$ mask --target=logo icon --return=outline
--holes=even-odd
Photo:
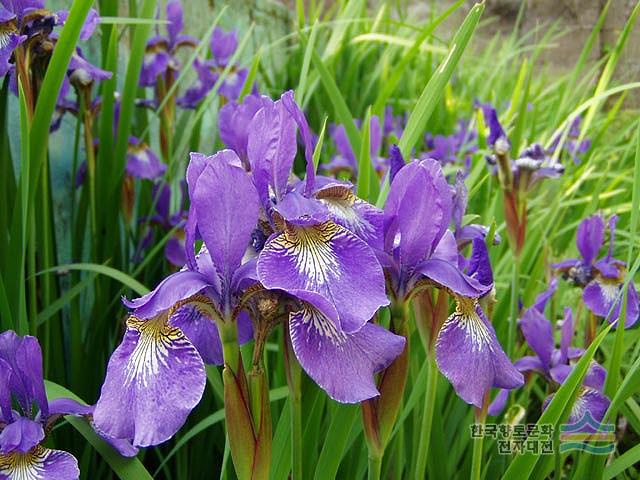
[[[613,424],[603,424],[597,421],[593,418],[587,409],[581,418],[576,422],[572,424],[564,424],[560,426],[560,438],[559,452],[563,453],[566,452],[576,450],[598,455],[604,455],[609,454],[615,449],[615,428]]]

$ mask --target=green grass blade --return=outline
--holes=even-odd
[[[43,310],[39,312],[36,321],[36,326],[38,327],[42,325],[60,310],[66,306],[77,296],[82,293],[85,289],[89,287],[98,273],[92,273],[80,282],[72,287],[61,296],[53,302],[46,306]]]
[[[370,130],[371,108],[369,108],[364,120],[361,133],[361,141],[359,153],[358,165],[357,196],[365,200],[369,201],[369,191],[371,178],[375,173],[371,162],[370,145]]]
[[[87,441],[101,456],[118,476],[122,480],[152,480],[153,478],[137,458],[125,458],[118,454],[109,444],[99,437],[88,423],[82,418],[71,416],[64,417]],[[85,402],[70,391],[63,387],[53,382],[45,381],[45,385],[48,399],[52,400],[60,398],[70,398],[84,404]]]
[[[614,460],[604,471],[603,480],[609,480],[617,477],[622,474],[626,470],[635,467],[632,471],[637,472],[636,468],[640,462],[640,444],[636,445]]]
[[[346,448],[350,433],[359,415],[359,405],[339,405],[335,407],[333,415],[316,468],[314,476],[314,480],[319,480],[335,478],[340,464],[346,452]]]
[[[38,274],[42,274],[50,272],[64,272],[70,270],[76,270],[93,272],[99,274],[109,277],[121,283],[140,296],[149,292],[149,289],[132,277],[116,269],[105,265],[89,263],[75,263],[62,265],[49,269],[38,272]]]

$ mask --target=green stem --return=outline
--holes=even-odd
[[[379,480],[381,475],[382,457],[380,456],[371,456],[370,454],[368,462],[368,480]]]
[[[235,375],[239,372],[239,363],[241,360],[239,346],[238,342],[237,323],[230,321],[225,321],[223,322],[218,322],[218,326],[220,330],[221,340],[223,351],[223,356],[225,364],[229,366]]]
[[[303,470],[302,460],[303,456],[302,419],[301,388],[301,368],[293,353],[289,332],[287,331],[284,336],[284,341],[285,361],[290,400],[291,449],[292,468],[291,475],[292,480],[302,480]]]
[[[480,437],[473,440],[473,452],[472,461],[471,480],[480,480],[482,471],[483,449],[484,438],[482,434]],[[488,397],[485,397],[483,408],[480,411],[476,410],[476,422],[481,425],[484,426],[486,418],[488,406]]]
[[[515,346],[516,327],[518,312],[518,299],[519,287],[520,265],[520,259],[516,254],[514,256],[511,287],[510,310],[507,351],[509,357],[511,358],[514,352]]]
[[[423,412],[417,458],[415,474],[416,480],[424,479],[430,443],[433,415],[435,408],[437,389],[438,371],[436,362],[433,353],[428,353],[428,381],[423,408]]]

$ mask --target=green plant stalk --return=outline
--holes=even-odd
[[[376,455],[371,452],[370,451],[368,459],[368,480],[379,480],[381,475],[382,456]]]
[[[473,440],[473,452],[472,459],[471,480],[481,480],[483,453],[484,436],[479,436],[481,437]],[[482,409],[476,409],[476,424],[484,425],[486,419],[489,400],[487,394],[484,401]]]
[[[293,353],[292,347],[290,341],[290,336],[287,328],[284,336],[284,347],[285,363],[287,382],[289,390],[289,395],[291,439],[291,463],[292,467],[291,476],[292,480],[303,480],[303,440],[301,392],[301,385],[302,375],[301,368]]]
[[[510,359],[511,358],[515,349],[516,325],[516,321],[518,314],[518,301],[519,283],[521,260],[519,256],[513,253],[513,263],[511,283],[510,308],[508,331],[507,353]]]
[[[437,393],[438,375],[438,370],[433,351],[427,353],[428,369],[428,380],[424,403],[417,457],[415,475],[415,479],[418,480],[425,478],[425,473],[430,444],[432,425]]]

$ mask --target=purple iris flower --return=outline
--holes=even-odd
[[[313,139],[304,116],[294,101],[292,92],[287,92],[277,101],[263,106],[254,116],[249,127],[247,151],[253,178],[271,228],[270,234],[259,254],[257,266],[258,277],[264,288],[282,290],[298,300],[298,308],[289,315],[289,330],[294,353],[305,370],[334,400],[353,404],[378,395],[373,374],[387,367],[404,349],[404,340],[369,321],[381,306],[389,304],[385,293],[383,272],[372,249],[358,234],[365,236],[358,215],[367,216],[366,208],[346,184],[330,184],[331,180],[315,178],[311,159]],[[302,136],[308,168],[306,182],[289,183],[297,148],[296,133],[298,127]]]
[[[19,337],[13,330],[0,334],[0,478],[10,480],[21,480],[27,478],[47,478],[63,480],[73,480],[79,478],[78,462],[72,455],[64,451],[44,448],[45,434],[60,415],[80,413],[84,407],[71,400],[65,399],[49,402],[46,397],[42,369],[42,354],[37,339],[31,336]]]
[[[238,321],[240,343],[251,340],[251,326],[246,315],[236,312],[244,290],[255,281],[255,259],[244,259],[259,212],[259,200],[254,186],[235,153],[225,150],[209,157],[193,152],[187,172],[187,180],[191,205],[187,234],[188,266],[164,279],[152,292],[137,299],[123,301],[132,311],[123,340],[111,357],[102,391],[94,412],[94,421],[97,428],[113,437],[131,439],[134,446],[149,446],[164,442],[175,434],[202,396],[206,379],[204,363],[223,364],[222,347],[216,322]],[[195,231],[204,239],[204,245],[197,256],[193,254]]]
[[[180,48],[187,46],[192,47],[197,46],[198,42],[195,38],[181,34],[184,26],[183,21],[183,10],[180,0],[170,0],[166,6],[166,17],[169,22],[167,26],[167,35],[157,35],[153,37],[147,42],[144,59],[139,81],[140,86],[156,86],[159,77],[170,71],[174,72],[180,69],[180,63],[176,56]]]
[[[356,177],[358,168],[358,162],[343,125],[332,125],[329,132],[334,143],[337,153],[330,161],[322,166],[323,170],[334,176],[341,172],[345,172],[350,176]],[[374,114],[370,119],[370,153],[371,161],[376,171],[383,175],[386,170],[388,162],[386,158],[380,156],[380,150],[382,146],[382,131],[379,118]],[[360,128],[361,121],[356,119],[356,125]]]
[[[468,122],[461,120],[458,124],[456,131],[452,134],[448,136],[442,135],[432,135],[428,133],[425,137],[425,144],[429,150],[424,154],[424,158],[433,158],[444,164],[456,163],[459,158],[466,157],[476,150],[476,146],[472,143],[475,139],[475,133],[469,129]]]
[[[406,114],[404,115],[394,115],[393,111],[393,107],[387,106],[384,111],[383,124],[383,135],[386,139],[392,135],[395,136],[396,141],[401,138],[405,127],[407,118]]]
[[[40,42],[49,41],[54,28],[64,24],[68,16],[68,11],[64,10],[55,13],[45,9],[45,0],[22,0],[18,1],[8,0],[0,0],[0,77],[5,75],[11,71],[10,61],[16,48],[23,43],[29,43],[33,38]],[[81,31],[80,40],[88,40],[99,22],[97,10],[91,9]],[[55,40],[55,36],[50,39]]]
[[[485,395],[491,387],[515,388],[523,384],[522,375],[514,368],[498,342],[493,328],[479,305],[478,299],[492,290],[492,280],[487,281],[486,261],[481,269],[477,258],[470,275],[463,272],[459,265],[458,247],[454,235],[447,228],[451,220],[453,207],[452,195],[439,163],[432,159],[409,162],[396,174],[391,186],[384,212],[384,252],[380,256],[386,268],[389,288],[395,303],[405,304],[417,290],[429,286],[443,288],[457,300],[457,310],[444,323],[438,334],[436,342],[436,359],[440,369],[453,385],[458,395],[467,402],[481,407]],[[430,220],[417,222],[416,218]]]
[[[218,121],[221,140],[227,147],[235,151],[245,166],[248,171],[250,168],[247,154],[248,134],[248,128],[251,121],[258,110],[264,106],[270,104],[271,100],[267,97],[256,95],[247,95],[240,104],[232,100],[224,105],[219,112],[219,119]]]
[[[576,241],[581,259],[566,259],[552,266],[564,275],[562,276],[583,289],[583,302],[596,316],[605,317],[611,312],[608,320],[612,323],[617,322],[619,317],[622,303],[620,293],[624,283],[624,278],[626,270],[625,263],[613,257],[614,240],[617,216],[613,215],[609,220],[609,245],[607,254],[602,259],[596,260],[604,242],[605,224],[602,215],[594,215],[583,220],[578,227]],[[636,324],[640,315],[640,304],[634,283],[630,282],[627,289],[627,300],[625,328],[629,328]]]
[[[218,27],[214,31],[210,43],[210,48],[212,55],[211,60],[202,60],[198,59],[193,63],[197,76],[196,81],[185,93],[182,97],[178,99],[178,104],[184,108],[195,108],[207,95],[211,90],[228,64],[230,59],[237,49],[237,34],[235,30],[227,33]],[[232,65],[228,74],[219,89],[219,94],[227,100],[234,101],[238,99],[248,76],[248,69]]]
[[[579,164],[581,160],[581,156],[585,154],[591,147],[591,140],[587,138],[580,140],[581,128],[581,117],[577,116],[570,125],[566,141],[565,142],[562,147],[569,155],[573,160],[575,164]],[[558,147],[563,134],[559,134],[552,140],[551,145],[548,149],[549,153],[554,153]]]
[[[166,165],[162,163],[158,157],[146,143],[134,136],[130,136],[126,160],[126,172],[133,177],[141,179],[147,179],[152,180],[160,177],[166,172]]]

